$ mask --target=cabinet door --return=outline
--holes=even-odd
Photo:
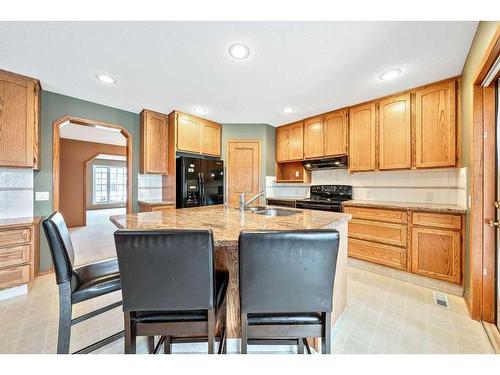
[[[304,156],[304,136],[303,125],[301,121],[300,123],[294,124],[289,126],[289,150],[288,152],[289,156],[289,160],[302,160]]]
[[[421,168],[455,166],[456,162],[456,104],[455,81],[434,85],[416,91],[416,160],[416,167]]]
[[[221,128],[219,124],[208,122],[204,122],[202,125],[202,153],[207,155],[220,156],[221,154]]]
[[[410,94],[406,94],[390,98],[380,101],[379,108],[379,169],[383,170],[394,169],[402,169],[411,167],[411,138],[410,105]]]
[[[35,89],[33,81],[3,72],[0,72],[0,166],[25,167],[32,167],[34,162],[33,159],[33,147],[35,123]]]
[[[349,122],[349,171],[369,171],[375,169],[375,139],[376,135],[375,112],[375,103],[369,103],[364,105],[358,106],[350,109]]]
[[[311,118],[304,121],[304,158],[314,158],[323,156],[324,146],[323,124],[323,120],[321,116],[316,116],[318,117]]]
[[[202,135],[202,127],[200,119],[188,115],[182,114],[178,114],[177,123],[177,150],[184,151],[196,153],[201,153],[202,149],[202,143],[201,145]]]
[[[165,115],[149,111],[143,111],[141,114],[141,165],[140,172],[145,173],[168,174],[168,117]]]
[[[412,272],[418,274],[455,283],[461,283],[461,247],[460,232],[455,231],[427,228],[413,227],[412,232]]]
[[[347,110],[340,110],[324,115],[324,155],[329,156],[347,154]]]
[[[281,161],[289,161],[289,153],[290,131],[290,126],[284,126],[277,128],[276,133],[276,161],[280,162]]]

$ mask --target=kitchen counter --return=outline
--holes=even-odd
[[[360,207],[380,208],[387,209],[399,209],[415,211],[428,212],[435,212],[455,214],[462,214],[466,213],[466,209],[462,207],[457,205],[453,205],[432,203],[423,203],[401,202],[380,201],[372,200],[352,200],[343,202],[343,206]]]
[[[270,196],[272,197],[267,197],[268,200],[274,200],[291,201],[295,201],[304,199],[307,197],[302,197],[284,196]]]
[[[153,206],[160,205],[174,205],[177,203],[174,201],[165,200],[157,199],[152,199],[150,200],[139,200],[138,202],[139,204],[148,205],[155,205]]]
[[[230,283],[228,287],[227,325],[228,337],[240,337],[239,281],[238,272],[238,237],[241,230],[283,230],[333,228],[338,230],[340,235],[340,242],[335,279],[332,325],[336,322],[346,307],[347,299],[346,295],[347,273],[347,224],[352,215],[332,212],[280,208],[297,211],[297,215],[269,217],[260,215],[246,211],[242,213],[237,209],[218,205],[210,206],[112,216],[110,220],[120,229],[142,230],[167,229],[212,229],[214,236],[216,269],[227,270],[230,275]]]
[[[14,228],[15,227],[31,225],[35,224],[36,225],[40,222],[41,218],[42,217],[24,217],[20,218],[16,218],[0,219],[0,229]]]

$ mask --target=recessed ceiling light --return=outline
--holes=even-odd
[[[239,60],[245,59],[249,56],[250,52],[250,50],[248,46],[242,43],[235,43],[230,46],[228,51],[231,57],[232,57]]]
[[[193,108],[193,112],[194,112],[200,115],[204,115],[204,114],[208,113],[208,109],[200,106],[197,106]]]
[[[96,74],[95,77],[100,81],[107,84],[115,84],[117,81],[112,77],[108,75],[104,74]]]
[[[380,73],[379,79],[382,80],[390,80],[395,78],[399,76],[402,72],[402,70],[398,68],[394,69],[391,69],[386,71],[381,74]]]
[[[287,114],[293,112],[293,109],[290,107],[286,107],[283,109],[283,113]]]

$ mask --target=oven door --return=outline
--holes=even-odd
[[[296,201],[296,208],[300,208],[314,210],[319,210],[335,212],[342,212],[341,203],[331,203],[333,202],[324,203],[310,202]]]

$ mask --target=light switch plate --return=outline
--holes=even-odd
[[[49,192],[35,192],[35,200],[38,201],[48,201],[49,199]]]

